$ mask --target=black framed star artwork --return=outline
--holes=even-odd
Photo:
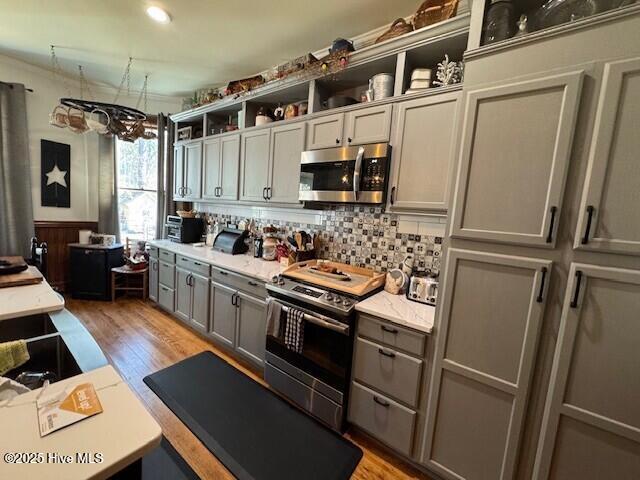
[[[70,145],[41,139],[41,205],[53,207],[70,208],[71,171],[70,170]]]

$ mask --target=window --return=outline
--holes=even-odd
[[[116,140],[116,158],[118,174],[118,201],[121,238],[148,240],[155,238],[157,215],[157,148],[158,144],[157,139],[150,140],[138,139],[133,143]]]

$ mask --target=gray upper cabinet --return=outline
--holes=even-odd
[[[266,192],[269,175],[270,137],[270,129],[263,129],[246,133],[241,135],[241,179],[240,200],[266,202]]]
[[[344,113],[337,113],[339,114],[328,115],[313,119],[307,122],[308,131],[307,136],[307,150],[321,149],[325,148],[338,147],[343,145],[343,135]]]
[[[203,332],[208,332],[209,308],[209,279],[206,277],[192,273],[190,282],[192,291],[191,310],[189,319],[192,326]]]
[[[638,153],[640,149],[640,136],[638,130],[640,123],[640,57],[605,64],[604,77],[596,115],[588,167],[574,241],[575,248],[626,254],[640,255],[640,168]]]
[[[271,202],[288,203],[298,203],[300,162],[301,155],[305,148],[305,142],[306,122],[300,122],[292,124],[271,128],[271,143],[268,198]]]
[[[346,145],[355,145],[373,143],[385,143],[389,141],[392,113],[392,104],[378,106],[350,111],[345,114],[345,127],[344,140],[346,140]]]
[[[240,147],[240,134],[236,134],[205,140],[203,144],[204,151],[203,158],[202,189],[202,198],[209,200],[237,200],[238,194],[239,155]]]
[[[619,479],[640,479],[640,404],[637,394],[640,390],[640,357],[638,353],[638,340],[640,336],[640,271],[611,268],[572,263],[567,287],[543,420],[541,437],[532,478],[536,480],[559,479],[599,480],[604,478]]]
[[[517,464],[520,440],[541,322],[546,301],[552,262],[546,260],[476,252],[451,248],[448,252],[443,301],[438,319],[440,328],[435,350],[422,461],[444,478],[459,480],[485,479],[504,480],[512,478]]]
[[[461,92],[453,92],[402,102],[395,105],[394,120],[394,130],[392,142],[392,162],[393,168],[388,199],[390,211],[409,210],[446,211],[448,207],[449,186],[452,181],[456,113]]]
[[[211,282],[210,301],[210,315],[209,330],[211,335],[217,340],[231,348],[235,347],[236,321],[235,290],[227,287],[216,282]]]
[[[227,136],[221,138],[220,177],[220,185],[219,198],[227,200],[237,200],[238,196],[238,185],[240,149],[240,134],[236,134]]]
[[[583,70],[566,73],[558,73],[504,85],[474,89],[466,93],[462,128],[460,165],[450,232],[454,238],[464,238],[524,245],[554,247],[561,207],[583,77]]]
[[[237,334],[236,345],[237,350],[258,365],[263,366],[264,362],[266,339],[266,302],[246,294],[239,292],[237,295],[236,303],[238,307]]]
[[[177,317],[185,322],[189,321],[191,313],[191,299],[190,272],[187,270],[176,266],[176,288],[175,310],[174,312]]]
[[[159,280],[159,264],[157,258],[149,258],[149,289],[148,296],[151,301],[158,302]]]
[[[174,200],[179,200],[183,199],[186,194],[184,183],[184,147],[181,145],[174,147],[174,153],[173,164],[174,173],[173,196]]]
[[[202,162],[202,141],[197,142],[185,145],[184,150],[184,181],[186,192],[185,199],[190,200],[196,200],[201,198]]]
[[[220,175],[221,171],[221,138],[214,138],[203,141],[203,161],[202,184],[202,199],[212,200],[217,198],[221,181]]]

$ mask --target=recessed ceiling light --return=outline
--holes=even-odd
[[[159,7],[155,6],[151,6],[146,9],[147,15],[156,22],[165,24],[171,22],[171,17],[166,11]]]

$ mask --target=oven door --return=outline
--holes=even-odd
[[[350,326],[339,321],[285,301],[272,298],[271,300],[280,304],[281,308],[280,326],[277,335],[267,335],[266,351],[314,378],[341,392],[346,392],[352,351],[352,342]],[[305,312],[304,323],[302,352],[300,354],[286,347],[284,336],[287,313],[290,308],[295,308]]]
[[[385,144],[372,144],[368,145],[309,151],[303,152],[301,160],[299,191],[299,200],[309,202],[354,203],[383,203],[388,170],[388,160],[389,146]]]

